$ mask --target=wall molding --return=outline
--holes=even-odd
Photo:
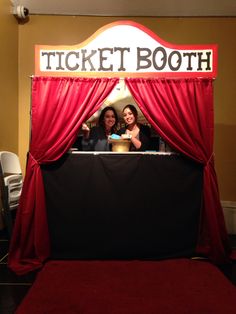
[[[226,226],[228,234],[236,234],[236,201],[221,201],[221,204],[222,206],[225,219]]]

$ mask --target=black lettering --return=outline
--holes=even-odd
[[[42,56],[47,56],[47,64],[46,68],[47,70],[51,70],[52,69],[50,63],[51,56],[55,56],[55,52],[42,52]]]
[[[187,57],[188,61],[187,71],[188,69],[188,71],[192,71],[193,70],[192,63],[192,57],[196,57],[196,53],[192,52],[186,52],[188,53],[183,53],[183,57]]]
[[[104,57],[104,52],[108,51],[109,52],[111,53],[109,54],[113,54],[113,49],[111,48],[104,48],[100,49],[100,47],[98,50],[100,54],[100,68],[99,66],[98,71],[113,71],[113,65],[110,65],[110,66],[106,68],[107,67],[104,67],[103,63],[109,58],[105,56]]]
[[[202,58],[203,52],[199,52],[198,55],[199,59],[198,60],[198,66],[197,70],[200,71],[202,71],[202,63],[205,62],[207,63],[207,65],[205,69],[206,70],[211,70],[210,64],[210,60],[211,52],[206,52],[206,56],[208,56],[204,59]]]
[[[118,71],[126,71],[126,68],[124,66],[124,53],[125,51],[130,52],[130,48],[124,48],[118,47],[114,47],[114,52],[120,51],[120,65],[118,69]]]
[[[148,59],[151,55],[151,50],[148,48],[141,48],[137,47],[137,66],[136,70],[145,69],[151,67],[151,61],[152,60]],[[143,65],[141,65],[141,62],[146,63]],[[147,54],[141,55],[141,52],[142,54],[143,52]]]
[[[62,55],[64,55],[64,52],[58,52],[57,50],[56,54],[57,54],[59,58],[58,63],[58,67],[57,65],[56,70],[66,70],[64,69],[66,68],[62,67],[61,60]]]
[[[90,56],[89,54],[86,58],[85,53],[86,55],[87,51],[86,49],[83,49],[81,50],[82,54],[82,71],[87,71],[86,66],[85,68],[85,63],[88,62],[89,62],[90,66],[90,71],[95,71],[95,67],[94,67],[92,62],[91,59],[97,52],[96,50],[92,50],[90,54]]]
[[[74,66],[70,66],[69,63],[69,58],[73,55],[75,55],[76,58],[79,58],[79,52],[72,51],[68,53],[65,58],[65,62],[66,68],[70,70],[71,71],[75,71],[79,68],[79,64],[77,62]]]
[[[182,58],[180,52],[178,51],[172,51],[169,56],[168,58],[168,62],[169,68],[173,71],[177,71],[180,67],[182,62]],[[172,58],[176,55],[177,57],[176,66],[173,66],[172,62]]]
[[[162,47],[158,47],[154,50],[153,55],[153,65],[155,69],[159,71],[164,69],[166,65],[167,59],[167,55],[166,50]],[[159,53],[159,51],[162,55],[163,56],[159,59],[162,61],[162,65],[158,66],[156,60],[157,53]]]

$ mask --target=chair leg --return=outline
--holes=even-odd
[[[6,227],[9,239],[11,238],[13,227],[13,219],[11,211],[7,210],[3,210],[3,215],[5,227]]]

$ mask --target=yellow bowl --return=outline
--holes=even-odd
[[[110,139],[109,141],[112,145],[112,151],[115,152],[127,152],[129,151],[131,142],[130,139]]]

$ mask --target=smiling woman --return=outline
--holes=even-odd
[[[120,129],[118,133],[122,135],[125,134],[130,136],[131,144],[129,150],[132,151],[144,151],[149,149],[151,138],[151,131],[149,127],[138,122],[138,112],[135,106],[131,104],[127,104],[123,109],[123,118],[125,123],[125,127]]]
[[[118,117],[116,112],[114,108],[110,106],[108,106],[103,109],[98,120],[98,125],[91,128],[91,131],[89,128],[86,124],[82,124],[83,138],[82,144],[84,152],[85,151],[109,151],[111,150],[111,146],[108,140],[108,137],[112,134],[117,132],[118,122]]]

